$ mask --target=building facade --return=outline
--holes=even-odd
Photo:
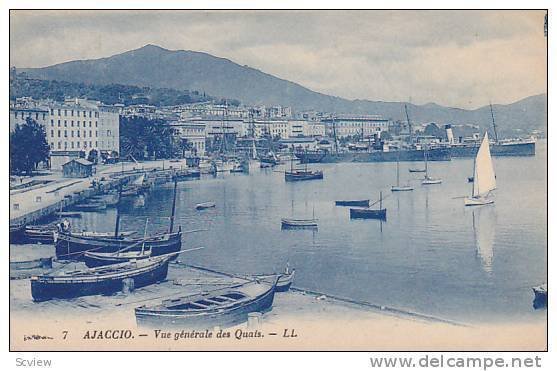
[[[326,134],[332,136],[336,133],[337,137],[359,136],[365,138],[369,138],[375,135],[380,136],[381,132],[385,132],[389,130],[389,120],[375,115],[361,115],[357,116],[349,115],[341,115],[336,117],[323,119],[322,121],[326,126]]]
[[[191,149],[191,153],[200,156],[204,156],[206,153],[206,125],[203,123],[181,122],[174,122],[170,125],[177,130],[178,139],[183,141],[187,141]]]

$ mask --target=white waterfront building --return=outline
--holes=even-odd
[[[366,138],[373,137],[375,134],[379,136],[384,132],[389,130],[390,120],[382,118],[381,116],[373,115],[339,115],[335,117],[323,119],[322,121],[326,126],[327,135],[333,136],[333,130],[336,131],[336,136],[339,138],[357,135]]]
[[[202,123],[187,122],[177,121],[170,124],[173,128],[177,130],[177,134],[181,140],[187,140],[191,144],[192,150],[196,155],[200,156],[204,156],[206,151],[206,124]]]

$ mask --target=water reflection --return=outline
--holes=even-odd
[[[481,206],[472,211],[473,226],[476,248],[476,255],[480,260],[483,268],[486,273],[492,273],[492,270],[494,254],[493,247],[495,236],[496,218],[495,207],[491,205]]]

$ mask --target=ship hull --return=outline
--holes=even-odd
[[[296,153],[296,157],[303,163],[328,163],[351,162],[371,162],[424,161],[424,150],[402,150],[404,151],[376,152],[349,152],[336,154],[324,152],[302,152]],[[428,150],[428,161],[451,161],[451,149],[447,148],[436,148]]]
[[[490,144],[490,152],[492,156],[535,156],[535,142],[528,142],[526,143],[496,144]],[[464,146],[460,146],[456,145],[451,147],[451,157],[475,157],[479,148],[479,143],[478,145]]]

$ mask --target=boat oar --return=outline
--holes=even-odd
[[[198,250],[206,248],[204,247],[199,247],[190,249],[184,250],[182,250],[175,252],[165,254],[154,256],[154,258],[158,258],[170,256],[177,255],[186,252],[188,252]]]

